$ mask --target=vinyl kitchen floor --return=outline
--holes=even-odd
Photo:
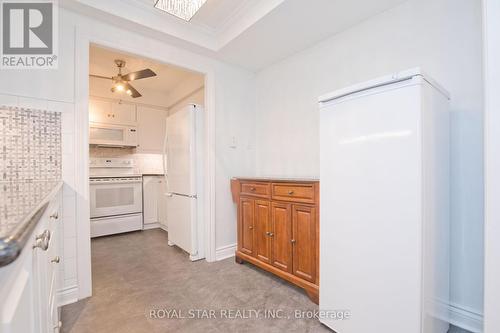
[[[295,319],[295,310],[310,311],[317,310],[317,306],[309,300],[303,291],[249,264],[240,265],[235,263],[233,258],[213,263],[204,261],[190,262],[185,254],[177,248],[167,246],[167,233],[158,229],[92,239],[92,255],[93,297],[63,307],[62,312],[63,332],[79,333],[88,332],[134,333],[149,332],[204,332],[332,332],[315,319]],[[165,312],[159,311],[156,315],[163,318],[151,318],[151,310],[168,309],[171,317],[186,317],[200,309],[200,319],[172,318],[165,318]],[[282,317],[291,317],[276,319],[264,318],[261,311],[258,318],[247,310],[269,310]],[[203,315],[209,316],[212,309],[216,319],[203,319]],[[230,318],[242,315],[252,318]]]

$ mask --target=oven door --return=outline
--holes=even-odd
[[[90,179],[90,217],[93,218],[138,213],[142,213],[142,180],[140,178],[94,178]]]

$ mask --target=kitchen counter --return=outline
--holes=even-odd
[[[49,203],[60,189],[62,185],[62,181],[23,181],[15,182],[0,182],[0,267],[9,264],[17,258],[28,240],[29,236],[43,214]]]
[[[306,177],[299,177],[295,178],[291,177],[287,178],[288,177],[233,177],[233,179],[243,180],[260,181],[284,182],[291,182],[289,181],[298,182],[318,182],[320,178]]]

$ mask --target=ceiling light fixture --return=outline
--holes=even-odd
[[[159,9],[182,19],[189,22],[196,13],[205,3],[208,0],[157,0],[154,6]]]

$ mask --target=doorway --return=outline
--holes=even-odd
[[[77,133],[76,141],[78,146],[89,153],[83,155],[76,171],[78,179],[77,185],[79,192],[83,194],[77,199],[77,231],[78,263],[77,267],[78,285],[78,299],[89,297],[92,293],[90,243],[91,234],[90,217],[90,205],[91,193],[89,183],[89,164],[91,155],[97,147],[90,147],[88,124],[91,119],[88,110],[90,104],[92,92],[89,86],[90,63],[92,48],[97,48],[120,53],[164,66],[169,66],[201,77],[202,86],[185,95],[178,94],[177,102],[166,105],[156,105],[143,102],[135,103],[143,108],[158,106],[161,112],[163,106],[167,110],[167,114],[183,107],[191,97],[198,98],[198,105],[203,105],[205,119],[203,123],[203,144],[201,148],[203,155],[201,163],[203,172],[202,194],[199,199],[199,215],[203,217],[202,227],[198,230],[198,238],[200,242],[200,255],[198,259],[204,258],[208,261],[215,261],[215,241],[214,186],[215,180],[214,151],[214,79],[213,70],[205,64],[194,63],[180,63],[178,56],[169,63],[157,58],[153,59],[146,55],[154,54],[143,48],[139,53],[136,48],[128,48],[135,50],[133,54],[122,45],[116,45],[112,42],[100,40],[77,32],[78,40],[76,51],[76,82],[77,118],[80,124]],[[154,228],[162,229],[163,224],[159,220]],[[124,95],[120,105],[129,105]],[[110,152],[114,149],[116,154],[124,152],[115,150],[120,148],[110,148]],[[106,100],[110,96],[93,96]]]
[[[203,214],[197,214],[202,211],[203,145],[204,74],[165,64],[92,44],[90,48],[89,65],[89,142],[90,233],[92,238],[105,237],[131,232],[140,232],[144,230],[158,229],[168,235],[168,244],[184,250],[192,261],[204,259],[203,232]]]

